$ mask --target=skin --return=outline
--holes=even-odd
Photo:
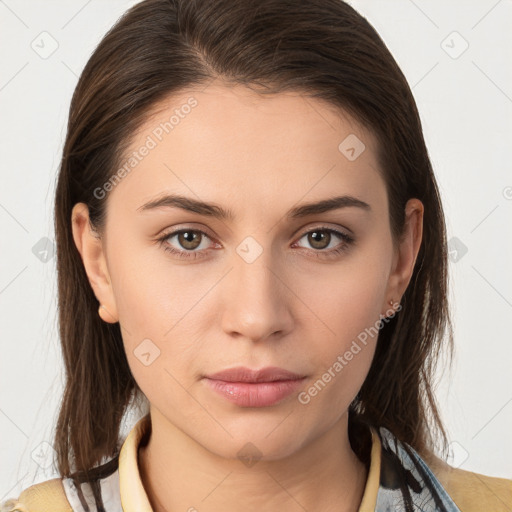
[[[375,137],[346,114],[320,100],[289,92],[265,97],[244,87],[214,83],[204,90],[188,89],[163,101],[132,141],[131,151],[141,147],[153,129],[193,96],[199,103],[107,195],[107,218],[100,237],[89,226],[87,208],[82,202],[73,207],[72,222],[74,238],[105,322],[120,322],[127,357],[134,377],[150,403],[152,432],[148,445],[138,450],[141,478],[155,512],[196,508],[201,511],[240,510],[357,511],[368,473],[349,445],[347,430],[347,410],[369,371],[377,339],[369,336],[367,345],[306,405],[299,402],[295,393],[271,407],[244,408],[227,401],[205,385],[202,375],[241,365],[255,369],[275,365],[308,376],[300,390],[307,390],[348,349],[359,334],[390,313],[390,300],[398,304],[411,278],[422,237],[423,204],[414,198],[406,204],[406,229],[399,245],[392,244],[385,184],[378,170]],[[164,193],[177,193],[217,204],[234,212],[235,220],[221,220],[171,207],[142,212],[138,207]],[[186,261],[166,252],[156,239],[167,232],[184,228],[203,230],[207,235],[194,250],[204,256]],[[369,203],[371,210],[348,207],[289,221],[284,215],[292,207],[345,194]],[[346,243],[335,235],[316,246],[306,232],[319,227],[351,233],[356,241],[343,252],[330,258],[318,254]],[[355,134],[367,147],[356,160],[350,162],[337,146],[350,134]],[[235,251],[248,235],[257,241],[263,252],[250,264]],[[158,347],[161,354],[147,367],[133,352],[145,338]],[[237,453],[250,441],[262,457],[250,468],[239,460]],[[186,253],[186,241],[176,236],[167,238],[167,244]]]

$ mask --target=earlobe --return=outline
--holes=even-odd
[[[115,316],[102,304],[101,303],[98,309],[98,313],[101,319],[106,322],[109,323],[115,323],[118,321],[117,316]]]
[[[88,207],[85,203],[78,203],[73,207],[71,217],[73,238],[76,246],[81,256],[88,279],[95,295],[101,305],[98,311],[99,315],[105,322],[114,323],[118,321],[118,314],[109,273],[102,240],[98,233],[94,231],[90,223]]]

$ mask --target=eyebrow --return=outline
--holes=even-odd
[[[168,207],[179,208],[194,213],[226,221],[232,221],[236,218],[232,210],[227,210],[214,203],[210,203],[179,195],[173,194],[171,195],[166,195],[150,201],[137,208],[137,211],[145,211]],[[312,203],[307,203],[291,209],[284,216],[290,220],[298,219],[316,214],[349,207],[355,207],[360,208],[366,211],[371,211],[371,206],[367,203],[357,198],[348,195],[344,195],[327,199]]]

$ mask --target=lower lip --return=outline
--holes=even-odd
[[[274,405],[297,390],[301,385],[305,378],[294,380],[288,380],[269,382],[252,383],[242,382],[230,382],[206,378],[204,379],[210,387],[230,401],[240,406],[247,407],[261,407]]]

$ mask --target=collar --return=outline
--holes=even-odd
[[[137,422],[128,435],[122,446],[119,457],[119,481],[122,507],[124,512],[153,512],[151,506],[140,477],[138,465],[138,450],[140,442],[150,427],[150,417],[148,413]],[[361,504],[358,512],[366,512],[375,510],[380,479],[381,463],[381,443],[377,433],[372,427],[371,431],[372,437],[371,459],[369,472]]]

